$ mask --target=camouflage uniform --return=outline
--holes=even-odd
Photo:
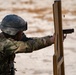
[[[22,39],[19,41],[13,40],[15,39],[8,38],[8,39],[4,36],[3,32],[9,35],[15,35],[20,29],[22,31],[27,30],[27,24],[23,19],[16,15],[7,15],[2,21],[0,27],[2,31],[2,33],[0,33],[0,75],[14,75],[15,74],[14,71],[14,63],[13,65],[14,62],[15,54],[20,53],[31,53],[32,52],[48,46],[52,44],[53,43],[48,41],[50,41],[50,37],[52,36],[48,36],[39,38],[27,38],[23,33]]]
[[[39,49],[43,48],[52,44],[53,43],[49,42],[50,38],[50,36],[48,36],[40,38],[29,38],[25,37],[25,39],[23,39],[20,41],[16,41],[12,39],[8,38],[10,39],[6,39],[6,38],[2,36],[2,35],[1,33],[0,40],[0,75],[11,75],[11,71],[15,70],[14,69],[11,65],[14,61],[15,55],[17,53],[30,53]]]

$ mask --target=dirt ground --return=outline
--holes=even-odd
[[[0,0],[0,21],[2,20],[5,15],[12,14],[16,14],[20,16],[26,21],[28,22],[28,30],[25,32],[24,33],[29,37],[40,37],[48,35],[53,35],[54,31],[53,13],[52,5],[54,1],[55,0]],[[17,68],[16,75],[53,75],[53,59],[54,49],[54,45],[51,46],[47,47],[38,51],[32,52],[34,53],[30,53],[24,54],[26,53],[18,54],[16,55],[15,62],[16,62],[15,65],[16,70]],[[65,75],[76,75],[76,58],[75,60],[76,54],[76,40],[75,42],[76,38],[76,0],[62,0],[62,12],[63,26],[64,30],[66,28],[74,28],[75,32],[73,34],[69,34],[65,40],[64,43],[64,48],[65,70]]]

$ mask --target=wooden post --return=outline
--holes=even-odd
[[[55,0],[53,6],[53,12],[54,20],[55,34],[55,46],[54,44],[55,52],[53,58],[53,67],[54,75],[65,75],[64,68],[64,58],[63,45],[63,38],[62,25],[62,15],[61,4],[61,0]]]

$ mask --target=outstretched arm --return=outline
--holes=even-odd
[[[34,40],[30,40],[31,44],[33,48],[33,51],[40,50],[38,49],[44,48],[53,44],[54,42],[54,37],[52,36],[44,36],[46,37],[36,38],[32,39]]]
[[[25,53],[23,52],[27,53],[38,50],[45,47],[52,45],[54,42],[54,36],[44,36],[46,37],[36,38],[32,38],[27,41],[23,42],[22,41],[16,42],[14,42],[18,47],[16,51],[14,52],[19,53]]]

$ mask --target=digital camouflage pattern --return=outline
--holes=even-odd
[[[1,32],[0,37],[0,75],[15,75],[10,73],[15,70],[14,69],[13,66],[14,68],[13,64],[16,52],[17,53],[29,53],[40,49],[48,46],[52,44],[53,43],[49,42],[51,36],[49,36],[38,38],[28,38],[24,36],[21,41],[16,41],[12,39],[8,38],[10,39],[6,39],[2,34]]]

